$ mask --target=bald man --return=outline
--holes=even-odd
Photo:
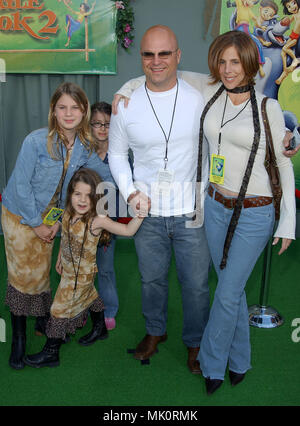
[[[208,274],[210,259],[206,238],[203,227],[191,226],[195,202],[195,190],[200,116],[203,108],[203,99],[200,93],[182,80],[177,78],[177,69],[181,56],[176,37],[172,30],[166,26],[158,25],[148,29],[142,38],[140,50],[143,69],[146,76],[146,83],[133,92],[128,108],[120,104],[117,116],[112,116],[109,137],[109,163],[112,174],[123,196],[130,204],[139,208],[142,202],[148,201],[151,206],[149,216],[145,218],[135,237],[135,243],[138,257],[142,283],[142,308],[146,324],[146,334],[135,350],[134,357],[139,360],[148,359],[157,352],[157,344],[167,341],[168,277],[168,273],[173,249],[175,255],[177,276],[182,288],[183,327],[182,332],[182,339],[188,350],[187,363],[191,373],[200,374],[199,362],[196,360],[203,331],[208,318],[209,304]],[[134,169],[132,174],[128,161],[128,151],[130,147],[134,156]],[[177,305],[176,312],[181,308]]]

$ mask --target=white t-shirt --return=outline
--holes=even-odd
[[[145,85],[140,86],[132,95],[128,108],[120,104],[117,115],[111,117],[109,136],[109,148],[108,155],[111,172],[121,192],[125,199],[137,189],[147,194],[151,199],[151,214],[161,216],[172,216],[192,213],[194,210],[196,173],[198,157],[198,147],[200,120],[204,102],[200,93],[184,81],[179,78],[178,83],[178,92],[172,128],[171,126],[172,118],[177,89],[177,85],[167,92],[153,92],[147,89],[151,102],[149,100],[146,92]],[[171,131],[168,144],[166,169],[170,174],[171,183],[170,190],[159,192],[157,187],[159,171],[164,169],[165,165],[166,141],[164,134],[168,137],[171,127]],[[128,162],[128,148],[132,150],[134,158],[134,164],[133,177]],[[207,182],[207,149],[203,156],[204,171],[203,176],[203,181]]]

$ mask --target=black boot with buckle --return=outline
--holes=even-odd
[[[105,323],[104,315],[104,311],[98,312],[96,312],[90,311],[90,313],[93,325],[91,332],[84,336],[79,339],[79,344],[83,346],[88,346],[92,344],[98,340],[103,340],[107,338],[108,338],[108,332]]]
[[[44,316],[40,316],[36,317],[35,328],[35,335],[39,336],[46,335],[46,326],[50,316],[50,314],[49,313]]]
[[[23,359],[25,354],[26,340],[26,324],[27,316],[18,316],[11,313],[12,335],[12,341],[11,352],[9,360],[9,364],[12,368],[17,369],[23,369],[25,365]]]
[[[46,331],[46,327],[48,322],[50,318],[50,313],[48,313],[44,316],[42,316],[36,317],[35,328],[35,335],[38,336],[43,336],[43,335],[47,336]],[[63,343],[69,343],[71,339],[69,335],[67,333],[65,337],[62,342]]]
[[[54,367],[59,366],[60,362],[59,361],[59,351],[60,347],[63,342],[62,339],[54,338],[48,338],[44,347],[42,351],[38,353],[33,355],[29,355],[24,357],[24,363],[29,366],[36,368],[45,367]]]

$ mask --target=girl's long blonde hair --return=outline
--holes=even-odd
[[[60,151],[59,142],[62,141],[66,146],[68,142],[62,130],[58,125],[54,111],[57,103],[61,96],[65,94],[69,95],[76,103],[80,108],[83,114],[82,120],[76,130],[77,135],[82,143],[89,152],[96,151],[96,145],[90,132],[90,127],[89,123],[90,119],[90,105],[87,97],[84,91],[79,86],[74,83],[68,82],[63,82],[56,90],[51,98],[48,116],[48,128],[47,149],[52,159],[56,160],[60,160]]]

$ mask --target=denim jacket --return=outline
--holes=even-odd
[[[22,217],[21,223],[34,227],[39,226],[42,222],[41,216],[51,200],[56,190],[62,175],[63,163],[61,160],[53,160],[50,156],[47,150],[47,141],[48,129],[44,128],[32,132],[25,138],[18,156],[14,170],[3,193],[2,200],[4,206],[11,212]],[[86,167],[95,170],[101,177],[105,181],[114,183],[110,172],[106,165],[105,165],[95,152],[90,155],[78,137],[76,137],[68,169],[63,184],[62,192],[61,196],[62,202],[61,208],[64,208],[68,184],[75,171],[82,167]],[[66,156],[66,150],[63,145],[63,149],[64,159]]]

